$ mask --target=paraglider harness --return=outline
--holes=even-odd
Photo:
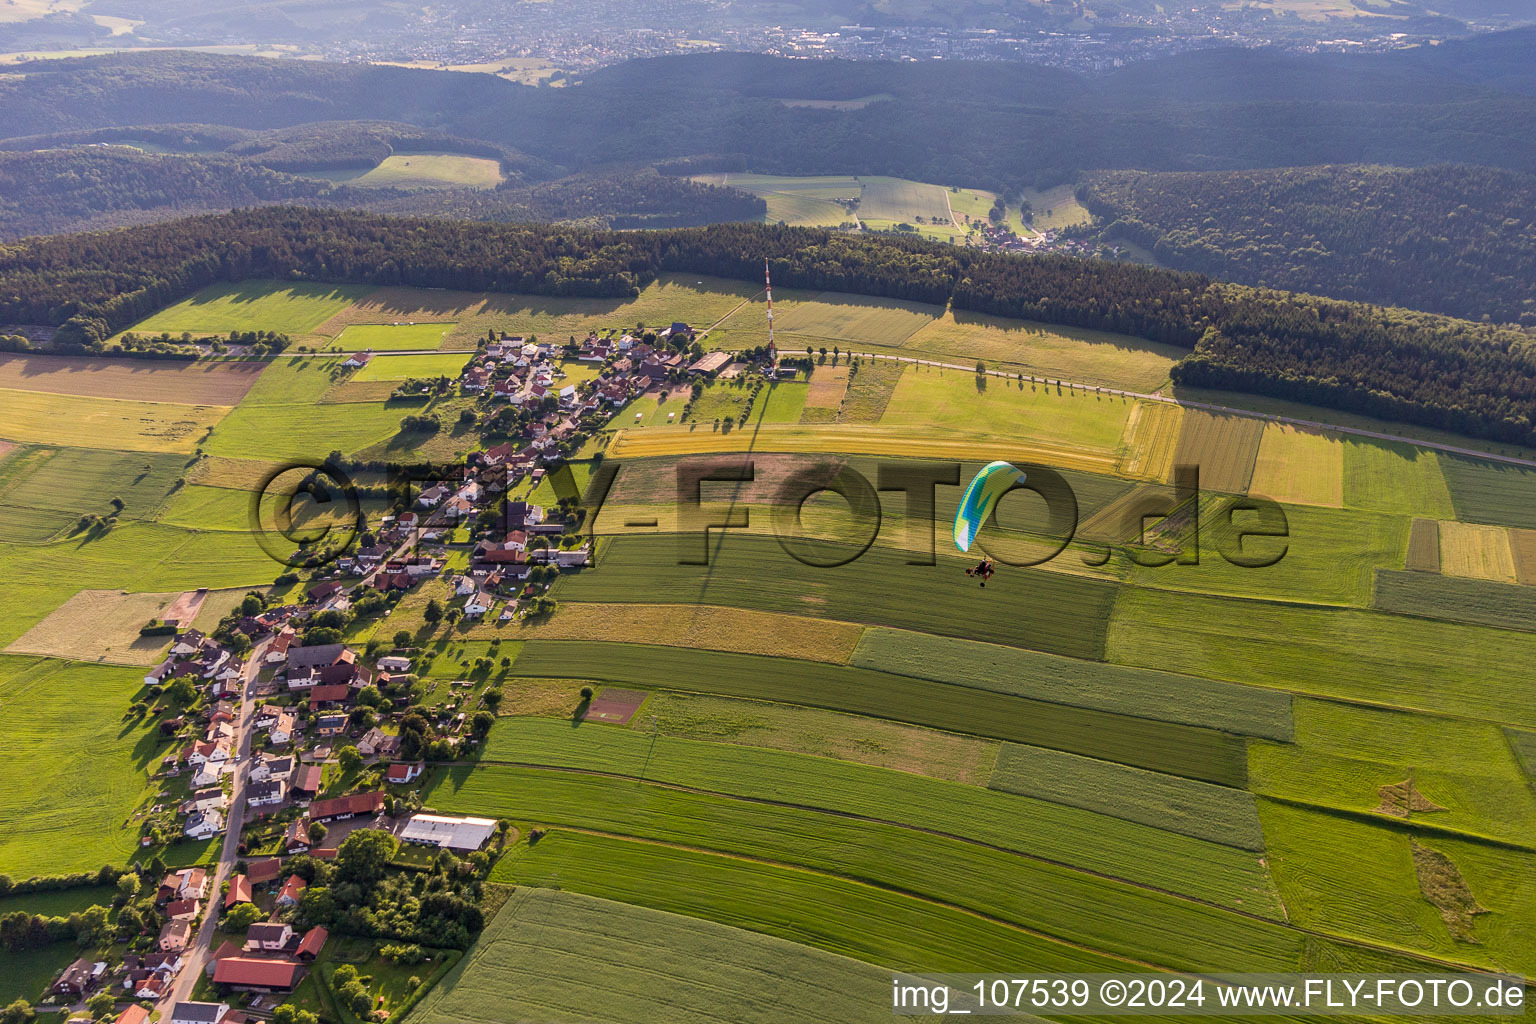
[[[994,564],[990,558],[983,558],[976,567],[965,570],[967,576],[979,576],[981,580],[980,586],[985,587],[986,583],[992,576],[995,570]]]

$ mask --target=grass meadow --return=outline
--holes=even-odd
[[[324,322],[372,290],[367,286],[307,284],[281,284],[271,281],[251,280],[234,284],[209,285],[187,299],[150,316],[134,325],[130,330],[139,334],[157,334],[163,331],[176,336],[188,331],[195,335],[237,331],[270,330],[296,337],[312,333]]]
[[[456,188],[493,189],[504,179],[500,166],[496,159],[452,153],[424,151],[392,154],[367,171],[310,172],[305,176],[320,177],[342,184],[358,187],[410,189],[410,190]]]
[[[448,377],[456,379],[469,359],[464,353],[447,353],[439,355],[380,355],[355,372],[351,379],[359,381],[396,381],[411,378]]]
[[[0,436],[11,441],[36,444],[53,444],[131,452],[192,452],[197,443],[230,411],[228,407],[100,398],[0,389]]]
[[[1382,611],[1524,631],[1536,630],[1536,593],[1530,586],[1476,579],[1465,579],[1428,572],[1378,571],[1373,606]]]
[[[438,349],[457,325],[453,322],[370,324],[360,323],[347,326],[325,347],[334,350],[352,352],[370,349],[380,352],[407,350],[425,350]],[[363,367],[364,373],[370,367]]]

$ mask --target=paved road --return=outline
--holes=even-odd
[[[226,830],[221,856],[210,881],[208,903],[201,926],[184,954],[182,970],[160,1002],[160,1019],[169,1020],[171,1008],[178,1002],[188,999],[194,985],[204,970],[214,942],[222,905],[220,886],[230,875],[239,856],[238,849],[246,805],[245,786],[250,760],[255,702],[253,682],[258,674],[271,639],[256,645],[249,654],[243,683],[241,703],[236,720],[237,758],[233,779],[233,789],[226,820]]]
[[[1089,384],[1037,377],[1025,373],[1022,378],[1033,383],[1057,383],[1079,390],[1158,402],[1226,414],[1243,416],[1319,430],[1399,443],[1525,467],[1536,467],[1536,460],[1497,454],[1481,449],[1462,447],[1348,426],[1202,402],[1176,399],[1165,395],[1144,393]],[[845,356],[894,361],[974,373],[975,366],[940,362],[926,359],[850,351]],[[986,375],[1007,380],[1015,380],[1018,374],[990,369]]]

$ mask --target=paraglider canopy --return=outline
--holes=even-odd
[[[1007,462],[995,461],[983,467],[972,480],[966,489],[957,508],[954,524],[954,541],[960,552],[968,551],[982,525],[991,515],[999,499],[1016,484],[1025,481],[1025,473]]]

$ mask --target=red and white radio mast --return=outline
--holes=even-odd
[[[771,279],[768,260],[766,257],[764,261],[765,271],[765,291],[767,304],[768,350],[771,368],[776,371],[777,363],[777,353],[773,333],[773,314],[771,290]]]

